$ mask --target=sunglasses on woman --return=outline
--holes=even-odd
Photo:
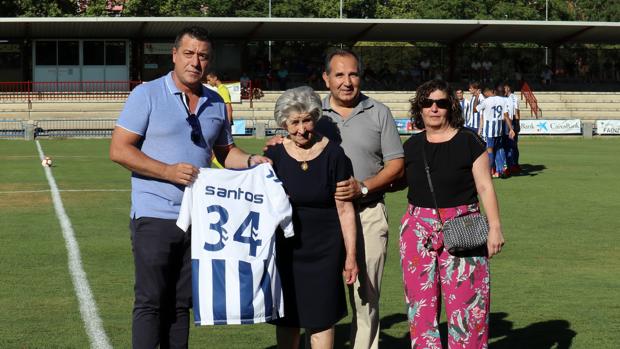
[[[433,104],[436,104],[438,108],[443,109],[449,109],[450,107],[450,103],[449,99],[446,98],[442,99],[431,99],[425,98],[420,100],[419,105],[423,108],[428,108],[432,107]]]

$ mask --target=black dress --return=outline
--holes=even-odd
[[[292,158],[281,144],[269,148],[265,155],[273,160],[275,170],[289,196],[293,209],[293,220],[295,236],[288,239],[277,233],[276,249],[277,253],[276,262],[281,278],[284,298],[284,317],[271,323],[283,326],[307,328],[328,328],[347,315],[347,311],[342,273],[345,255],[344,242],[334,198],[336,183],[349,178],[352,174],[352,166],[341,147],[330,141],[318,157],[308,162],[308,170],[302,170],[299,162]]]

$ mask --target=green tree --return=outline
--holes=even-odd
[[[0,17],[17,17],[19,12],[19,8],[18,4],[14,1],[8,0],[1,0],[0,3]]]
[[[82,14],[84,16],[107,16],[108,14],[107,6],[107,1],[105,0],[89,0],[88,5],[85,10]]]
[[[69,0],[57,0],[53,1],[47,0],[26,0],[6,1],[4,0],[0,2],[0,15],[4,17],[51,17],[74,16],[77,14],[77,2]]]
[[[205,1],[199,0],[128,0],[125,4],[125,9],[123,12],[123,16],[156,17],[172,17],[176,16],[183,17],[192,17],[203,16],[207,13],[207,9],[205,5]]]

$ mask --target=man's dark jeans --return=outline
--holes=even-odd
[[[133,311],[132,336],[132,342],[133,348],[155,348],[159,345],[161,349],[168,348],[187,348],[189,331],[189,309],[191,305],[192,286],[191,281],[191,243],[190,232],[186,233],[177,227],[175,220],[142,217],[137,219],[132,219],[130,223],[132,246],[135,268],[135,299]]]

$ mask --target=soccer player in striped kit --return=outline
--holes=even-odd
[[[464,91],[461,89],[456,89],[455,92],[457,100],[461,108],[461,111],[464,119],[466,119],[467,111],[469,107],[470,101],[464,98]]]
[[[503,145],[503,133],[504,127],[508,127],[508,138],[514,139],[514,132],[508,114],[508,105],[505,97],[497,96],[494,90],[487,87],[484,91],[485,100],[475,107],[474,110],[481,113],[480,133],[486,142],[490,165],[493,178],[503,177],[508,174],[507,169],[506,157]]]
[[[511,104],[511,113],[512,126],[515,132],[514,140],[507,137],[507,161],[510,173],[513,174],[520,173],[518,144],[518,134],[520,130],[520,118],[519,101],[516,95],[512,92],[510,84],[505,83],[503,87],[504,95],[507,97]]]
[[[482,102],[485,98],[480,92],[480,84],[475,81],[469,84],[469,91],[471,95],[466,107],[465,116],[465,127],[470,128],[481,136],[480,123],[480,113],[476,110],[476,106]]]

